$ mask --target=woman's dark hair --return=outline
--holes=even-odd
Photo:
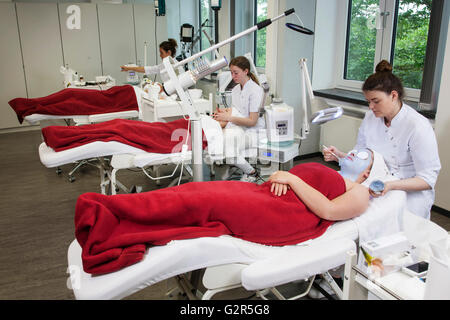
[[[387,60],[382,60],[376,65],[375,73],[369,76],[365,81],[362,87],[362,91],[371,91],[375,90],[384,92],[387,94],[391,94],[392,91],[397,90],[400,101],[402,101],[404,96],[404,89],[401,80],[396,76],[392,72],[392,66]]]
[[[251,69],[249,60],[245,57],[243,56],[239,56],[234,58],[230,61],[229,66],[233,66],[231,65],[238,67],[243,70],[247,69],[249,77],[256,83],[259,85],[259,82],[255,75],[250,71]]]
[[[175,57],[177,45],[177,43],[175,39],[174,39],[171,38],[166,41],[163,41],[159,46],[160,48],[167,52],[170,50],[172,58],[173,57]]]

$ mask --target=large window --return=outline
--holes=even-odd
[[[391,60],[395,69],[396,74],[402,79],[404,85],[411,88],[420,89],[422,86],[422,78],[424,67],[431,10],[431,0],[413,1],[406,1],[402,0],[397,7],[397,19],[395,37],[393,37],[393,41],[391,55]]]
[[[256,32],[254,47],[255,66],[264,68],[266,64],[266,28],[264,28]],[[255,24],[267,19],[267,0],[254,0],[255,2],[254,13],[255,11]]]
[[[362,81],[372,74],[377,63],[383,59],[388,60],[393,66],[393,72],[402,79],[408,97],[418,100],[422,83],[426,52],[432,0],[349,0],[348,5],[347,36],[346,40],[345,61],[341,85],[360,89]]]

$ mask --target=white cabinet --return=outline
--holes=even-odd
[[[69,29],[67,26],[67,20],[71,18],[72,13],[67,13],[67,8],[73,4],[66,4],[60,3],[58,6],[59,10],[61,35],[65,64],[82,75],[87,80],[95,80],[95,76],[102,75],[100,48],[97,14],[96,4],[80,3],[75,4],[80,7],[80,29]],[[61,82],[63,79],[62,74],[60,76]]]
[[[120,66],[130,62],[144,64],[144,41],[148,41],[148,64],[160,63],[158,44],[168,38],[166,16],[155,17],[154,4],[120,4],[84,3],[0,2],[0,71],[0,130],[21,127],[12,108],[8,105],[8,101],[15,98],[35,98],[49,95],[63,89],[63,76],[60,72],[60,67],[66,64],[83,76],[87,80],[95,80],[95,76],[110,75],[116,79],[116,84],[121,86],[126,80],[126,73],[120,71]],[[66,25],[74,11],[67,12],[68,6],[78,6],[80,15],[80,28],[70,29]]]
[[[18,127],[19,123],[15,113],[7,102],[16,97],[26,97],[27,95],[25,84],[25,78],[22,64],[22,60],[17,22],[16,17],[15,7],[13,3],[0,3],[0,43],[2,44],[0,47],[0,97],[0,128],[5,128]]]
[[[29,99],[48,95],[62,88],[62,76],[59,70],[63,63],[63,57],[57,5],[56,3],[17,3],[16,6],[22,52],[24,64],[28,94]]]
[[[133,5],[97,4],[100,41],[103,70],[104,75],[110,75],[116,79],[117,85],[126,82],[126,72],[121,72],[120,66],[131,62],[136,63],[136,55],[135,38],[133,16]]]

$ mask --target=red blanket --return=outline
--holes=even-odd
[[[184,119],[177,120],[165,123],[161,122],[155,122],[151,123],[142,121],[121,119],[116,119],[105,122],[80,126],[49,126],[42,129],[43,138],[46,144],[56,151],[60,151],[76,147],[96,141],[115,141],[119,142],[154,153],[170,153],[181,152],[182,146],[185,141],[186,136],[188,136],[188,146],[191,148],[190,137],[187,133],[188,125],[188,121]],[[206,138],[203,134],[203,149],[207,146]]]
[[[115,86],[106,90],[67,88],[50,95],[44,97],[27,99],[28,98],[16,98],[9,101],[9,105],[13,108],[17,115],[19,122],[22,123],[25,116],[33,114],[40,114],[64,116],[75,115],[90,115],[134,110],[138,110],[138,106],[135,92],[132,86],[128,85],[122,86]]]
[[[307,208],[291,189],[282,197],[274,196],[270,191],[270,181],[261,185],[237,181],[213,181],[209,182],[193,182],[174,187],[137,194],[130,194],[107,196],[94,193],[83,194],[77,200],[75,216],[75,235],[82,248],[83,269],[88,273],[95,274],[109,273],[138,262],[144,257],[147,245],[163,245],[172,240],[228,235],[263,244],[279,246],[299,243],[320,236],[334,222],[321,219]],[[323,194],[329,199],[333,199],[345,192],[345,181],[336,171],[318,163],[308,163],[295,166],[290,172],[298,176]]]

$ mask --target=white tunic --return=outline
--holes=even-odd
[[[168,81],[170,79],[167,73],[166,72],[162,73],[160,72],[164,69],[164,65],[162,62],[161,64],[153,66],[144,66],[145,74],[149,75],[154,74],[159,74],[161,78],[161,81],[164,82]]]
[[[423,217],[429,219],[431,207],[433,205],[435,195],[434,188],[441,166],[438,153],[438,149],[434,131],[429,121],[408,105],[404,104],[398,114],[392,119],[390,128],[384,124],[384,118],[376,118],[374,114],[371,110],[367,111],[364,119],[359,130],[357,142],[355,149],[358,149],[366,147],[374,150],[382,154],[389,169],[394,176],[400,179],[416,177],[421,178],[428,183],[431,188],[430,190],[407,192],[407,204],[408,210],[415,214]]]
[[[249,118],[250,112],[258,112],[261,105],[262,100],[264,96],[264,92],[262,88],[250,78],[244,85],[242,89],[239,84],[235,86],[232,90],[231,94],[232,100],[232,107],[240,114],[245,118]],[[265,126],[264,118],[259,116],[257,124],[253,127],[244,127],[244,130],[249,129],[257,129],[264,128]]]

